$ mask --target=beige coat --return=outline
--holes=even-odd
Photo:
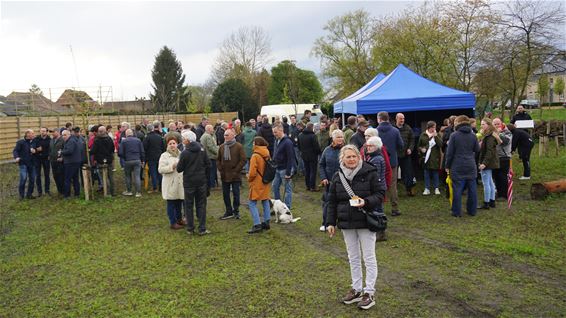
[[[174,157],[168,152],[164,152],[160,157],[158,171],[162,176],[162,195],[163,199],[168,200],[184,200],[183,174],[176,171],[176,169],[173,169],[173,164],[178,163],[180,157]]]

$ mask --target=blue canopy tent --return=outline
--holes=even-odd
[[[364,87],[368,86],[365,90],[334,104],[334,113],[340,113],[363,114],[375,114],[381,111],[387,111],[391,113],[418,111],[453,110],[469,110],[463,113],[473,112],[475,105],[475,94],[450,88],[437,83],[423,77],[415,73],[402,64],[400,64],[386,77],[373,85],[368,84]]]
[[[355,111],[357,106],[356,103],[356,97],[360,94],[366,91],[381,81],[386,76],[382,73],[379,73],[369,82],[361,88],[347,97],[340,101],[334,104],[334,113],[355,113],[352,111]]]

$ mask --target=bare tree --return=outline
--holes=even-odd
[[[220,53],[216,59],[212,72],[212,78],[218,84],[230,76],[238,66],[242,68],[238,70],[238,76],[252,87],[254,75],[260,72],[270,62],[271,52],[271,40],[269,36],[261,27],[256,26],[240,27],[236,32],[234,32],[224,40],[220,48]]]
[[[540,69],[545,61],[551,56],[557,53],[557,39],[565,40],[563,30],[565,17],[563,5],[559,2],[521,0],[506,3],[500,24],[502,28],[500,40],[502,44],[501,51],[502,63],[510,82],[509,92],[512,105],[511,113],[514,113],[516,104],[525,94],[528,82],[535,70]]]
[[[468,91],[471,87],[473,75],[487,58],[488,51],[493,42],[496,29],[496,24],[499,18],[497,13],[491,7],[489,2],[485,0],[468,0],[464,1],[448,1],[443,3],[442,10],[448,27],[454,37],[454,41],[452,47],[456,58],[449,61],[453,68],[458,80],[461,89]]]

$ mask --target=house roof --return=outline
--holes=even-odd
[[[69,110],[61,107],[52,102],[51,100],[44,96],[39,94],[28,92],[11,92],[5,99],[4,103],[11,106],[17,107],[17,109],[26,112],[53,113],[60,113],[64,114],[69,113]]]
[[[73,107],[78,106],[82,103],[93,103],[97,105],[99,104],[91,98],[86,92],[80,90],[66,89],[61,95],[56,102],[56,104],[62,106],[75,108]]]

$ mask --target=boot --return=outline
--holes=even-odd
[[[262,229],[265,230],[270,230],[270,222],[268,221],[264,222],[262,222],[261,225]]]
[[[377,232],[376,233],[376,241],[387,241],[387,237],[386,236],[385,231],[379,231]]]
[[[483,205],[478,208],[478,209],[482,209],[489,210],[490,207],[489,202],[484,202]]]
[[[496,207],[495,204],[495,200],[490,200],[489,205],[490,208],[495,208]]]
[[[261,224],[256,224],[258,225],[254,225],[251,229],[251,230],[248,231],[248,235],[249,234],[259,233],[263,231],[262,226]]]

